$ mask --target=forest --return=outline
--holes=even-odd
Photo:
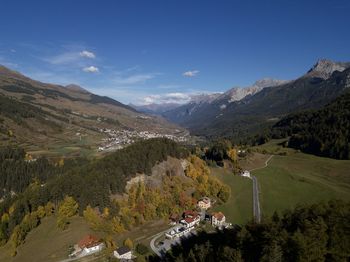
[[[61,159],[57,162],[53,162],[44,158],[33,161],[28,161],[24,150],[19,148],[12,149],[7,147],[0,150],[0,181],[5,193],[0,204],[0,245],[10,241],[13,249],[11,254],[15,255],[17,246],[23,242],[28,232],[39,225],[42,218],[54,214],[57,218],[57,226],[63,229],[68,228],[70,216],[83,215],[92,228],[106,232],[121,232],[134,226],[156,218],[165,218],[174,212],[180,213],[185,209],[194,207],[196,200],[193,198],[205,195],[213,196],[224,203],[230,196],[229,188],[211,176],[204,161],[194,156],[189,157],[188,149],[170,140],[161,138],[138,142],[103,158],[89,161],[85,159],[67,160]],[[160,187],[156,187],[143,183],[135,184],[125,193],[125,187],[128,180],[137,174],[143,173],[150,176],[153,166],[167,159],[170,156],[180,159],[188,158],[188,166],[185,171],[185,176],[175,176],[170,173],[162,175]],[[117,199],[110,197],[116,194],[121,194],[128,193],[124,197]]]
[[[6,242],[14,232],[18,232],[17,228],[29,214],[34,214],[48,205],[57,210],[68,196],[73,199],[77,206],[77,210],[82,216],[84,209],[88,206],[96,207],[102,211],[106,208],[110,208],[112,214],[118,213],[116,205],[111,203],[110,194],[124,193],[126,182],[137,173],[150,174],[152,166],[171,156],[178,158],[186,158],[188,154],[187,150],[173,141],[166,139],[153,139],[145,141],[141,141],[107,156],[101,159],[91,160],[82,159],[70,160],[61,159],[56,163],[43,158],[32,161],[27,161],[24,149],[7,147],[0,150],[0,182],[2,189],[2,200],[0,204],[0,243]],[[24,232],[31,228],[26,226]]]
[[[252,222],[246,224],[245,226],[209,234],[204,232],[182,242],[165,255],[164,261],[188,261],[192,262],[199,261],[261,261],[265,262],[290,261],[348,261],[350,254],[350,202],[332,200],[328,202],[304,206],[299,206],[291,211],[286,211],[282,214],[275,213],[272,217],[266,218],[259,224]],[[159,261],[159,257],[150,257],[149,261]]]
[[[349,92],[339,97],[322,109],[314,111],[306,111],[290,115],[284,118],[274,125],[272,129],[272,137],[275,138],[290,137],[288,144],[289,147],[299,149],[304,152],[317,155],[339,159],[350,159],[350,94]]]

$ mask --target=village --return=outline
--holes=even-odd
[[[185,210],[181,215],[177,214],[172,214],[169,218],[169,224],[171,227],[165,231],[154,236],[150,243],[150,247],[155,254],[161,257],[163,255],[174,246],[181,244],[181,240],[185,239],[193,235],[197,234],[198,230],[209,230],[205,227],[221,230],[232,227],[231,223],[226,222],[226,216],[221,212],[208,212],[208,210],[212,208],[215,201],[214,201],[208,197],[204,197],[197,201],[196,209],[192,210]],[[95,254],[97,257],[106,247],[106,245],[102,239],[94,235],[89,234],[85,236],[79,241],[73,245],[67,261],[73,261]],[[124,245],[114,249],[112,256],[120,261],[132,261],[137,258],[136,252],[131,248],[125,245]]]
[[[186,142],[188,138],[186,135],[176,135],[162,134],[149,131],[140,131],[132,130],[134,131],[123,129],[125,130],[117,130],[105,128],[99,130],[100,132],[106,134],[108,138],[103,138],[101,144],[98,148],[98,152],[107,151],[111,151],[121,149],[126,146],[135,142],[138,140],[145,140],[155,138],[167,138],[176,142]]]

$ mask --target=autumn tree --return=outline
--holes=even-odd
[[[133,242],[130,238],[126,238],[128,239],[125,239],[123,243],[124,245],[125,246],[131,249],[133,248]]]
[[[69,223],[69,218],[77,214],[78,208],[78,204],[74,199],[73,197],[68,196],[67,195],[61,203],[58,209],[57,224],[61,229],[65,229]]]

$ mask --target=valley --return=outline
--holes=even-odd
[[[50,1],[36,0],[32,1],[1,1],[0,25],[0,262],[310,262],[350,262],[350,35],[350,0],[243,1],[96,1],[70,0]]]

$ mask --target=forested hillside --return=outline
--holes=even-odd
[[[219,202],[226,202],[230,195],[230,189],[210,174],[209,170],[204,161],[194,156],[189,157],[188,151],[182,146],[168,139],[151,139],[144,141],[138,142],[103,158],[89,161],[84,159],[65,162],[61,160],[55,163],[44,159],[33,161],[25,161],[26,155],[22,149],[15,149],[5,148],[1,151],[0,158],[1,167],[0,180],[4,190],[2,201],[0,205],[0,245],[10,241],[12,248],[12,255],[16,254],[17,246],[23,243],[28,232],[39,225],[42,218],[56,214],[58,227],[65,229],[69,224],[69,218],[78,214],[83,216],[92,228],[105,232],[119,233],[153,219],[165,218],[174,212],[180,213],[186,209],[194,207],[196,200],[203,196],[211,196]],[[156,184],[140,182],[132,184],[127,190],[126,183],[138,174],[150,175],[153,167],[170,156],[179,159],[187,158],[187,167],[181,166],[184,175],[177,175],[164,171],[158,178]]]
[[[181,158],[187,156],[187,151],[174,142],[166,139],[153,139],[146,141],[137,143],[110,155],[102,159],[93,161],[81,160],[72,160],[60,166],[60,163],[50,163],[45,159],[39,159],[33,162],[29,162],[24,159],[25,155],[23,150],[6,148],[1,150],[0,159],[0,180],[2,188],[3,201],[0,204],[0,217],[12,210],[7,222],[1,226],[2,232],[0,232],[1,239],[7,239],[16,225],[19,225],[21,221],[26,214],[34,211],[40,206],[44,206],[49,202],[56,204],[68,195],[74,198],[77,202],[81,214],[87,205],[100,207],[101,211],[105,207],[111,207],[110,195],[116,193],[123,193],[125,189],[126,181],[137,173],[144,173],[149,174],[151,169],[155,164],[164,160],[169,156]]]
[[[278,138],[290,136],[288,146],[294,148],[299,149],[307,153],[339,159],[350,159],[350,93],[346,93],[335,100],[320,110],[312,111],[306,111],[299,113],[289,115],[274,125],[272,132],[273,137]]]
[[[334,201],[327,202],[308,206],[301,206],[292,211],[287,211],[282,215],[275,214],[270,218],[265,219],[261,224],[249,223],[242,228],[237,228],[230,230],[210,234],[206,233],[202,233],[187,240],[173,248],[165,257],[164,261],[261,261],[294,261],[348,261],[350,254],[350,236],[349,232],[350,214],[350,202]],[[150,261],[158,261],[158,258],[154,258]]]

